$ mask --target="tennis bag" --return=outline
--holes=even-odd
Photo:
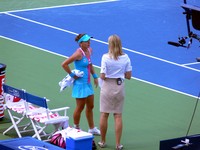
[[[57,131],[59,132],[54,133],[51,138],[50,141],[51,144],[58,146],[65,149],[66,147],[66,141],[64,137],[63,138],[62,133],[59,133],[62,131]]]

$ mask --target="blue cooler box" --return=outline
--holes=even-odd
[[[92,147],[93,135],[89,133],[75,129],[72,130],[74,131],[72,131],[67,134],[66,143],[66,150],[92,150]]]

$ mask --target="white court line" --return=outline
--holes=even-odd
[[[140,52],[133,50],[123,47],[124,50],[132,52],[137,54],[142,55],[146,57],[147,57],[158,60],[164,62],[174,65],[188,69],[198,72],[200,72],[200,70],[198,69],[193,68],[183,65],[173,62],[160,58],[150,55]],[[43,23],[29,19],[22,17],[12,14],[8,13],[4,13],[6,14],[13,17],[24,20],[30,22],[44,26],[58,30],[72,34],[77,35],[78,35],[78,33],[67,30],[53,26]],[[108,43],[94,38],[92,39],[90,39],[98,42],[100,43],[107,44],[108,44]]]
[[[68,7],[75,6],[88,5],[95,4],[104,3],[115,2],[120,0],[103,0],[105,1],[90,2],[83,3],[71,4],[65,5],[53,6],[49,7],[35,8],[30,9],[16,10],[9,11],[1,12],[0,13],[7,13],[5,12],[10,13],[16,12],[29,11],[37,10],[50,9],[55,8]]]
[[[44,51],[50,53],[54,55],[60,56],[65,58],[69,58],[67,56],[53,52],[49,50],[45,49],[35,46],[29,44],[16,40],[3,36],[0,36],[0,38],[3,38],[14,42],[28,46],[36,49]],[[189,94],[176,90],[163,86],[162,86],[158,84],[153,83],[148,81],[133,77],[130,77],[133,79],[149,84],[165,89],[178,93],[191,97],[196,98],[198,97],[190,94]],[[94,65],[95,67],[100,69],[100,67],[98,66]]]

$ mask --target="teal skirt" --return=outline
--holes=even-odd
[[[94,94],[94,91],[92,87],[91,83],[84,83],[80,84],[81,83],[77,84],[73,84],[72,97],[75,98],[85,98],[89,96]]]

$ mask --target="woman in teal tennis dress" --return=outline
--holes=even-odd
[[[92,73],[92,75],[94,79],[94,83],[97,88],[98,84],[98,81],[97,76],[95,73],[95,71],[91,62],[90,55],[91,57],[92,50],[90,46],[90,36],[86,34],[80,34],[76,36],[75,41],[78,42],[79,46],[80,46],[69,58],[65,60],[62,64],[63,69],[72,77],[75,79],[73,84],[72,97],[77,99],[76,100],[76,107],[74,111],[73,117],[74,121],[74,127],[79,129],[80,120],[81,114],[85,106],[86,106],[86,117],[88,122],[89,128],[88,132],[89,132],[93,134],[100,135],[100,131],[94,125],[93,115],[94,101],[94,92],[92,86],[90,77]],[[79,70],[84,72],[84,73],[83,77],[78,77],[73,73],[71,71],[69,64],[74,62],[75,69]]]

